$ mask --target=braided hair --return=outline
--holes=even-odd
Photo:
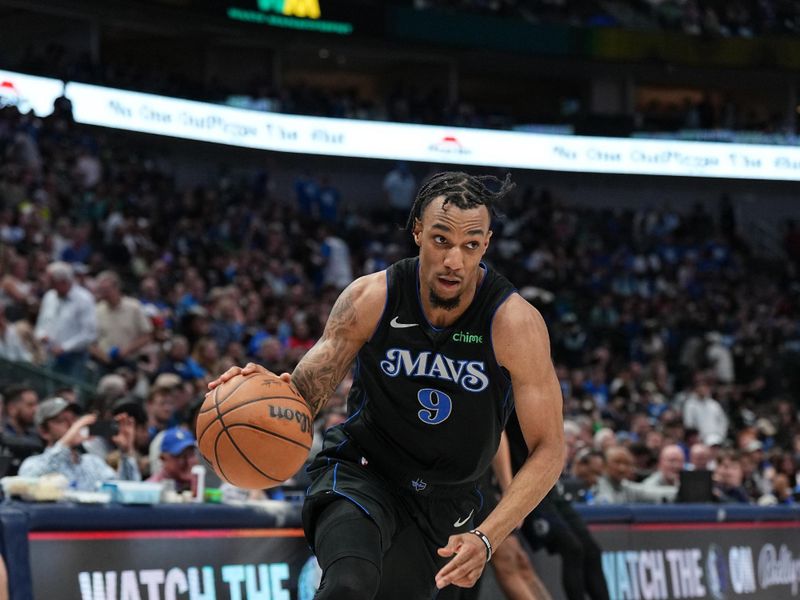
[[[492,217],[497,215],[497,206],[517,185],[511,181],[511,175],[507,174],[503,180],[493,176],[474,176],[461,172],[452,172],[446,171],[431,176],[421,187],[412,206],[406,226],[406,230],[412,230],[416,220],[420,219],[425,208],[436,198],[444,196],[443,205],[451,203],[461,209],[467,209],[482,205],[486,206]]]

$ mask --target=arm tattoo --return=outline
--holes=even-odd
[[[322,339],[305,355],[292,373],[292,382],[310,407],[313,418],[319,412],[346,374],[355,356],[348,349],[349,343],[345,336],[351,335],[356,323],[356,312],[350,290],[345,290],[336,301],[329,316]]]

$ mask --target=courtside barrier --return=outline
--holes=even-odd
[[[319,573],[300,529],[300,507],[294,503],[272,502],[256,508],[219,505],[98,506],[6,502],[0,505],[0,546],[9,568],[11,600],[81,600],[137,598],[276,600],[311,599]],[[612,506],[578,506],[604,550],[603,567],[613,600],[665,600],[673,598],[705,598],[723,600],[746,597],[763,599],[794,598],[800,590],[800,509],[793,507],[710,505]],[[560,564],[540,551],[534,555],[535,565],[556,599],[561,598],[559,583]],[[486,590],[497,590],[492,581]]]

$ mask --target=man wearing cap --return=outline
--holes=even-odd
[[[160,449],[161,468],[147,480],[151,482],[160,482],[166,480],[174,480],[176,485],[176,491],[180,492],[191,489],[191,470],[198,462],[196,448],[196,441],[191,432],[179,427],[172,427],[164,432]]]
[[[133,437],[133,421],[128,417],[121,415],[115,418],[119,424],[119,433],[112,438],[112,442],[120,451],[122,459],[116,472],[98,456],[86,453],[82,448],[81,443],[88,438],[86,429],[98,420],[95,414],[79,415],[79,406],[60,397],[54,397],[41,402],[36,412],[35,421],[41,436],[45,441],[47,446],[43,453],[29,457],[20,465],[19,475],[25,477],[37,477],[52,473],[59,473],[65,476],[73,488],[80,490],[94,490],[99,482],[116,479],[135,481],[141,480],[139,469],[132,455]]]

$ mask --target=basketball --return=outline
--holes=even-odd
[[[196,435],[200,452],[222,479],[238,487],[250,489],[266,489],[283,483],[298,471],[308,456],[313,438],[312,419],[306,403],[293,386],[274,375],[259,374],[250,376],[236,376],[207,394],[197,418]]]

